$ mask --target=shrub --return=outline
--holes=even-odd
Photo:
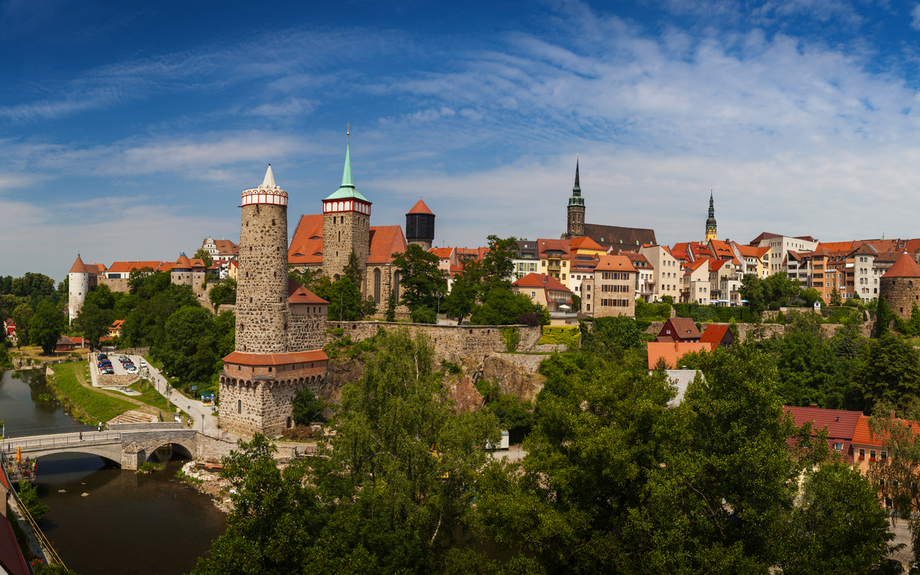
[[[501,328],[502,337],[508,353],[512,353],[516,351],[518,343],[520,339],[520,333],[518,327]]]
[[[538,344],[562,344],[566,345],[570,348],[574,349],[578,347],[579,335],[579,328],[576,326],[548,326],[543,328],[543,334]]]
[[[434,324],[437,322],[437,316],[434,310],[426,307],[419,307],[412,311],[411,316],[413,323]]]

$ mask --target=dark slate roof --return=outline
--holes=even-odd
[[[650,229],[634,228],[593,224],[585,224],[585,236],[589,237],[603,247],[615,247],[618,249],[626,248],[626,246],[640,246],[644,244],[657,244],[654,230]]]

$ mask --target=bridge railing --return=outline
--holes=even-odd
[[[16,438],[50,435],[57,435],[67,433],[74,433],[95,431],[98,426],[86,425],[79,425],[75,426],[59,427],[35,428],[27,429],[5,430],[4,440]]]
[[[81,439],[78,433],[72,433],[57,435],[49,435],[33,437],[19,438],[9,438],[3,441],[2,451],[8,454],[15,451],[17,448],[24,449],[30,449],[96,443],[121,441],[121,432],[91,432],[85,433]]]

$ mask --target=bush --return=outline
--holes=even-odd
[[[529,326],[534,327],[541,325],[540,320],[536,313],[526,313],[517,318],[516,323]]]
[[[442,368],[449,374],[454,375],[458,375],[462,374],[462,369],[460,365],[456,363],[445,360],[442,360],[441,363]]]
[[[40,522],[51,508],[43,504],[38,500],[37,488],[27,481],[21,481],[19,485],[19,499],[23,505],[36,522]]]
[[[506,351],[509,353],[515,352],[520,339],[520,333],[518,327],[501,328],[501,334],[506,347]]]
[[[413,323],[428,324],[435,324],[437,321],[437,316],[434,310],[426,307],[419,307],[412,311],[411,318]]]
[[[316,397],[315,393],[307,387],[303,387],[298,391],[293,400],[293,420],[298,425],[308,426],[313,422],[325,421],[323,415],[326,405],[323,401]]]
[[[579,339],[579,328],[575,326],[548,326],[543,328],[543,335],[537,344],[562,344],[566,345],[570,348],[575,349],[578,347]]]

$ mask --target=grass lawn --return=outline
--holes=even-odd
[[[84,361],[55,365],[53,369],[55,373],[54,378],[55,383],[61,393],[67,396],[73,404],[86,413],[89,419],[88,423],[93,424],[98,421],[108,421],[126,411],[135,409],[136,405],[132,403],[83,386],[79,381],[77,375],[77,369],[87,373],[87,363]]]
[[[166,409],[166,400],[153,386],[145,380],[141,380],[128,387],[143,394],[140,396],[132,396],[133,399],[138,400],[144,403],[152,406],[162,411]]]

